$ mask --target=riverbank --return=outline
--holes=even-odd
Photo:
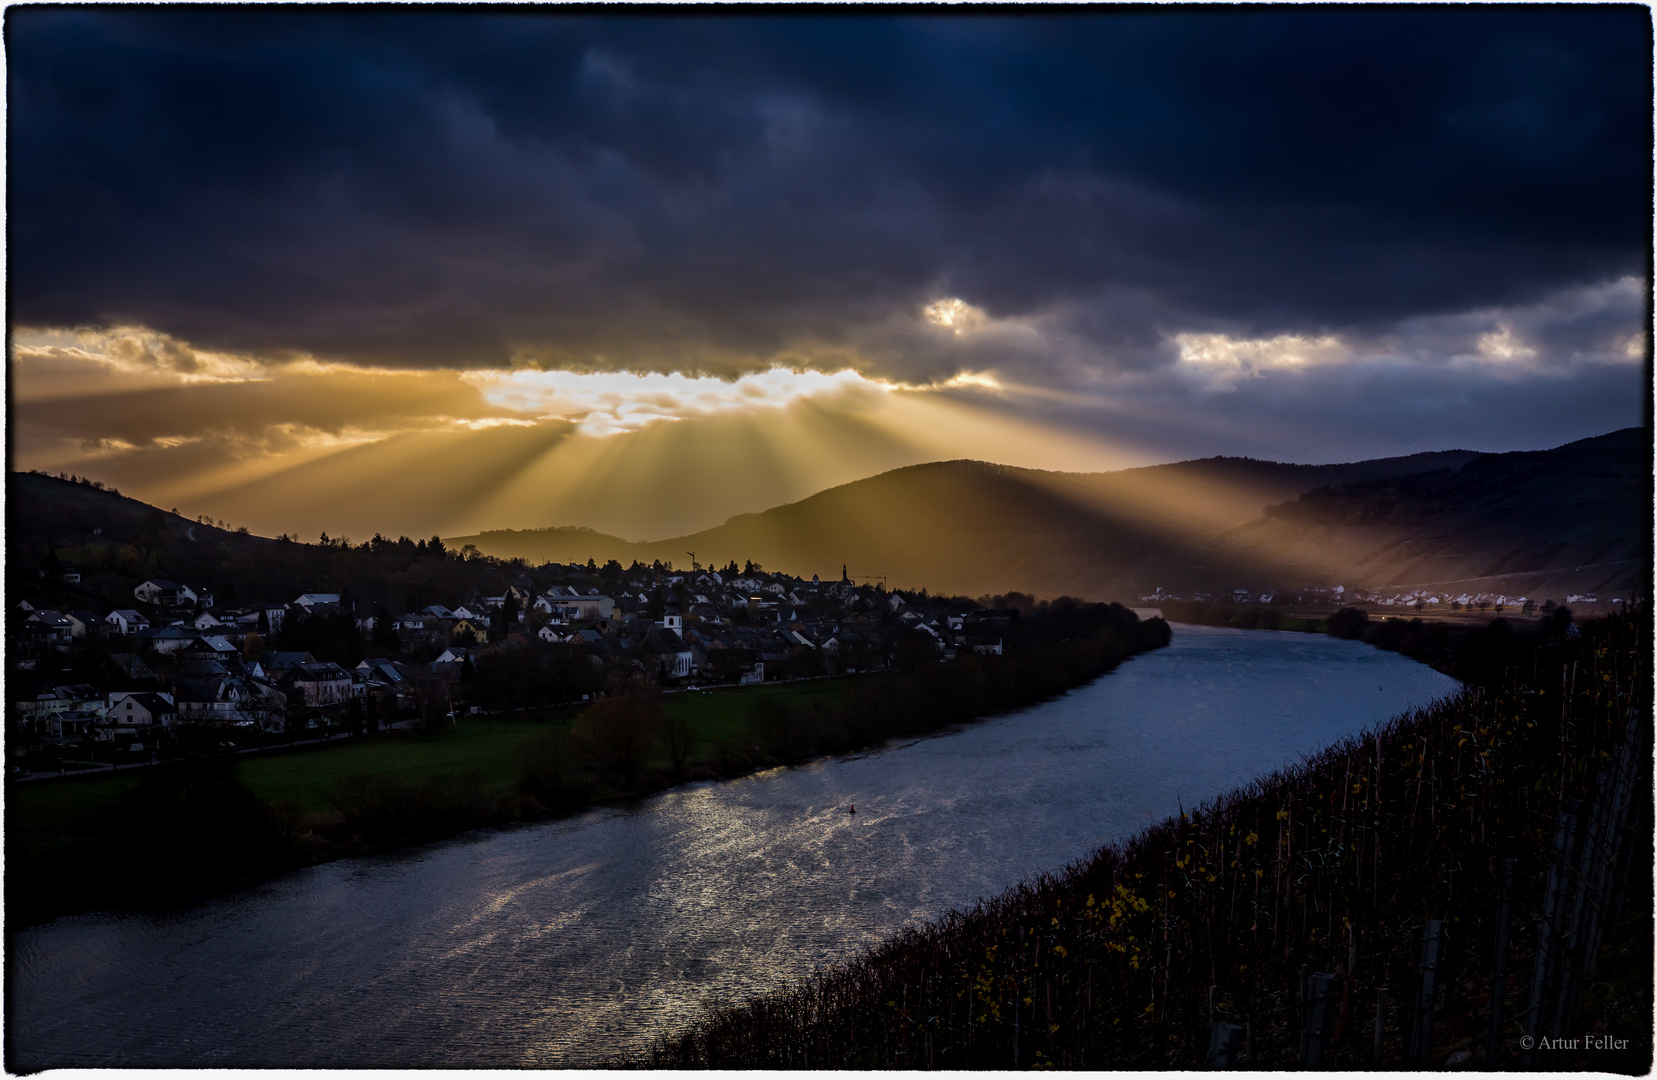
[[[1382,615],[1372,618],[1369,608],[1348,607],[1316,612],[1295,612],[1264,604],[1234,605],[1228,602],[1164,601],[1161,608],[1171,622],[1245,629],[1321,634],[1356,640],[1415,659],[1464,682],[1475,685],[1493,685],[1528,666],[1535,651],[1551,639],[1566,636],[1573,617],[1568,609],[1555,609],[1542,616],[1500,616],[1488,620],[1468,613],[1454,618]]]
[[[1031,705],[1097,677],[1135,653],[1169,641],[1165,622],[1141,623],[1118,605],[1081,605],[1088,617],[1064,616],[1082,636],[1062,640],[1057,624],[1018,652],[837,679],[664,696],[666,719],[688,727],[698,747],[677,769],[663,748],[637,774],[623,779],[599,767],[566,742],[558,752],[566,779],[553,794],[534,782],[534,745],[571,733],[574,711],[539,722],[476,718],[439,735],[355,740],[351,745],[255,756],[238,763],[219,758],[140,770],[138,775],[92,777],[13,786],[8,793],[8,906],[15,926],[81,911],[154,907],[186,903],[309,865],[420,844],[474,829],[546,820],[591,806],[633,800],[695,780],[721,779]]]
[[[1544,1068],[1640,1073],[1650,1070],[1652,986],[1650,839],[1650,633],[1644,612],[1597,622],[1506,667],[1509,677],[1337,744],[1296,767],[1194,809],[1081,862],[888,942],[804,985],[711,1013],[633,1064],[675,1068],[1201,1068],[1215,1021],[1236,1023],[1245,1042],[1238,1064],[1280,1069],[1301,1063],[1310,975],[1329,972],[1326,1024],[1318,1029],[1326,1067],[1489,1065],[1492,962],[1504,858],[1515,859],[1495,1050],[1505,1066],[1519,1065],[1539,947],[1558,812],[1579,800],[1578,841],[1565,880],[1596,883],[1553,909],[1556,932],[1570,935],[1542,984],[1541,1035],[1557,1025],[1604,1036],[1600,1045],[1548,1052],[1534,1064]],[[1428,919],[1443,927],[1431,1018],[1419,1043],[1423,936]],[[1614,801],[1622,745],[1633,732],[1630,819],[1596,814]],[[1590,910],[1608,913],[1603,950],[1590,950],[1582,920]]]

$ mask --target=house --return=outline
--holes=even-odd
[[[281,695],[246,678],[227,674],[210,674],[200,677],[187,678],[180,681],[176,698],[178,720],[182,721],[238,725],[276,726],[283,713]]]
[[[87,712],[102,714],[103,695],[88,684],[74,684],[54,687],[51,691],[37,695],[34,699],[16,702],[16,711],[22,726],[39,734],[58,734],[60,729],[52,725],[57,715],[73,712]]]
[[[661,676],[680,680],[693,674],[693,650],[677,632],[663,627],[653,627],[645,636],[640,645],[640,653],[655,669]]]
[[[354,681],[351,674],[332,661],[301,664],[293,671],[293,686],[302,694],[306,706],[319,707],[344,703],[354,696]]]
[[[257,629],[258,615],[263,615],[269,631],[276,632],[281,629],[287,610],[285,605],[273,603],[263,603],[254,606],[251,610],[254,615],[254,624]]]
[[[615,609],[615,599],[609,596],[596,594],[574,598],[567,605],[577,608],[577,618],[605,621],[611,620]]]
[[[478,650],[475,646],[457,646],[451,646],[432,662],[437,663],[449,663],[460,664],[469,656],[475,656]]]
[[[77,584],[81,582],[82,578],[80,571],[73,567],[64,567],[60,575],[62,582]]]
[[[193,620],[192,624],[197,631],[202,631],[233,624],[235,620],[229,612],[223,617],[211,610],[204,610]]]
[[[369,679],[399,687],[410,681],[409,676],[400,663],[382,658],[362,660],[355,670],[363,673]]]
[[[239,650],[224,637],[216,635],[196,637],[190,644],[186,646],[184,651],[188,654],[206,655],[216,657],[239,657]]]
[[[154,605],[171,606],[181,603],[188,591],[184,586],[167,579],[151,579],[144,582],[134,588],[134,595],[140,601]],[[194,598],[193,593],[189,593],[190,600]]]
[[[469,633],[477,642],[486,642],[489,637],[489,625],[486,619],[459,618],[454,624],[451,631],[454,636]]]
[[[487,611],[480,604],[476,610],[463,605],[453,609],[452,613],[455,618],[474,623],[481,621],[487,624]]]
[[[106,659],[107,664],[114,672],[113,677],[118,681],[154,684],[157,675],[137,653],[110,653]]]
[[[341,598],[339,593],[306,593],[301,595],[292,603],[310,613],[319,605],[338,606]]]
[[[51,609],[41,609],[32,613],[25,619],[24,626],[26,631],[54,644],[69,644],[73,638],[74,623],[64,613]]]
[[[266,651],[258,658],[263,668],[273,674],[290,672],[304,664],[316,662],[314,656],[307,651]]]
[[[177,720],[177,708],[170,694],[141,691],[115,691],[108,694],[105,712],[106,722],[119,728],[145,727],[149,728],[170,726]]]
[[[181,652],[198,638],[193,629],[177,625],[164,627],[147,635],[148,644],[159,654],[168,655]]]
[[[135,610],[131,609],[117,609],[105,617],[105,622],[114,627],[119,634],[124,636],[138,633],[151,628],[147,618]]]

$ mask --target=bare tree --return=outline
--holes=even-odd
[[[635,783],[654,750],[661,726],[662,710],[658,694],[646,681],[637,680],[623,692],[597,701],[576,719],[572,732],[575,742],[612,784],[628,788]]]
[[[683,778],[686,763],[699,746],[699,735],[684,716],[670,714],[663,717],[660,727],[661,744],[671,763],[676,776]]]

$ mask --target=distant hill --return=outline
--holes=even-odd
[[[225,580],[227,567],[260,564],[276,544],[273,540],[202,524],[114,492],[43,474],[13,473],[8,477],[6,546],[8,585],[30,591],[35,585],[34,570],[51,557],[82,572],[82,583],[53,602],[131,606],[131,585],[152,575],[194,582]]]
[[[11,473],[7,489],[7,544],[41,547],[69,547],[96,538],[104,542],[151,546],[183,543],[202,544],[204,552],[271,544],[271,540],[241,532],[233,532],[197,522],[107,489],[37,473]]]
[[[1649,581],[1652,527],[1652,440],[1649,432],[1635,427],[1544,451],[1481,455],[1459,467],[1322,487],[1267,510],[1265,515],[1225,536],[1204,554],[1212,566],[1270,565],[1287,579],[1337,582],[1354,587],[1381,590],[1425,588],[1456,593],[1494,592],[1559,597],[1574,593],[1621,593]]]
[[[1449,451],[1344,464],[1310,466],[1231,458],[1214,458],[1105,473],[1070,474],[963,461],[916,465],[845,485],[757,514],[740,515],[715,528],[668,541],[630,542],[585,530],[561,529],[489,532],[448,540],[454,546],[472,543],[485,553],[536,560],[662,560],[685,566],[692,551],[705,564],[753,559],[774,570],[838,578],[843,564],[854,578],[885,576],[891,585],[973,595],[1016,589],[1037,594],[1119,598],[1136,588],[1168,583],[1145,578],[1152,569],[1202,561],[1203,553],[1232,530],[1259,517],[1263,509],[1312,489],[1460,467],[1481,456],[1471,451]]]
[[[1425,588],[1562,597],[1570,593],[1621,590],[1649,578],[1652,495],[1651,436],[1645,429],[1627,429],[1546,451],[1491,454],[1456,451],[1311,467],[1238,458],[1214,458],[1107,473],[1058,473],[966,461],[926,464],[887,472],[681,538],[638,543],[579,528],[488,532],[449,540],[496,556],[541,561],[631,560],[716,564],[753,559],[771,570],[836,578],[844,565],[855,578],[885,577],[889,585],[976,596],[1012,591],[1121,600],[1160,586],[1173,592],[1343,584],[1355,588]],[[221,530],[107,491],[42,475],[12,473],[7,487],[9,579],[53,554],[87,573],[79,593],[116,602],[146,575],[217,581],[222,594],[285,595],[361,577],[337,552]],[[456,583],[390,581],[380,569],[357,586],[397,607]]]

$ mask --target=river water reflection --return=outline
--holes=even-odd
[[[455,1067],[576,1065],[640,1048],[711,1000],[758,993],[849,955],[890,933],[1064,863],[1309,752],[1456,689],[1454,680],[1399,656],[1327,637],[1177,626],[1172,647],[1134,659],[1106,678],[1027,711],[865,753],[723,783],[697,784],[636,803],[518,830],[475,834],[408,854],[327,864],[188,910],[160,915],[71,917],[10,936],[8,955],[8,1067],[217,1066]]]

